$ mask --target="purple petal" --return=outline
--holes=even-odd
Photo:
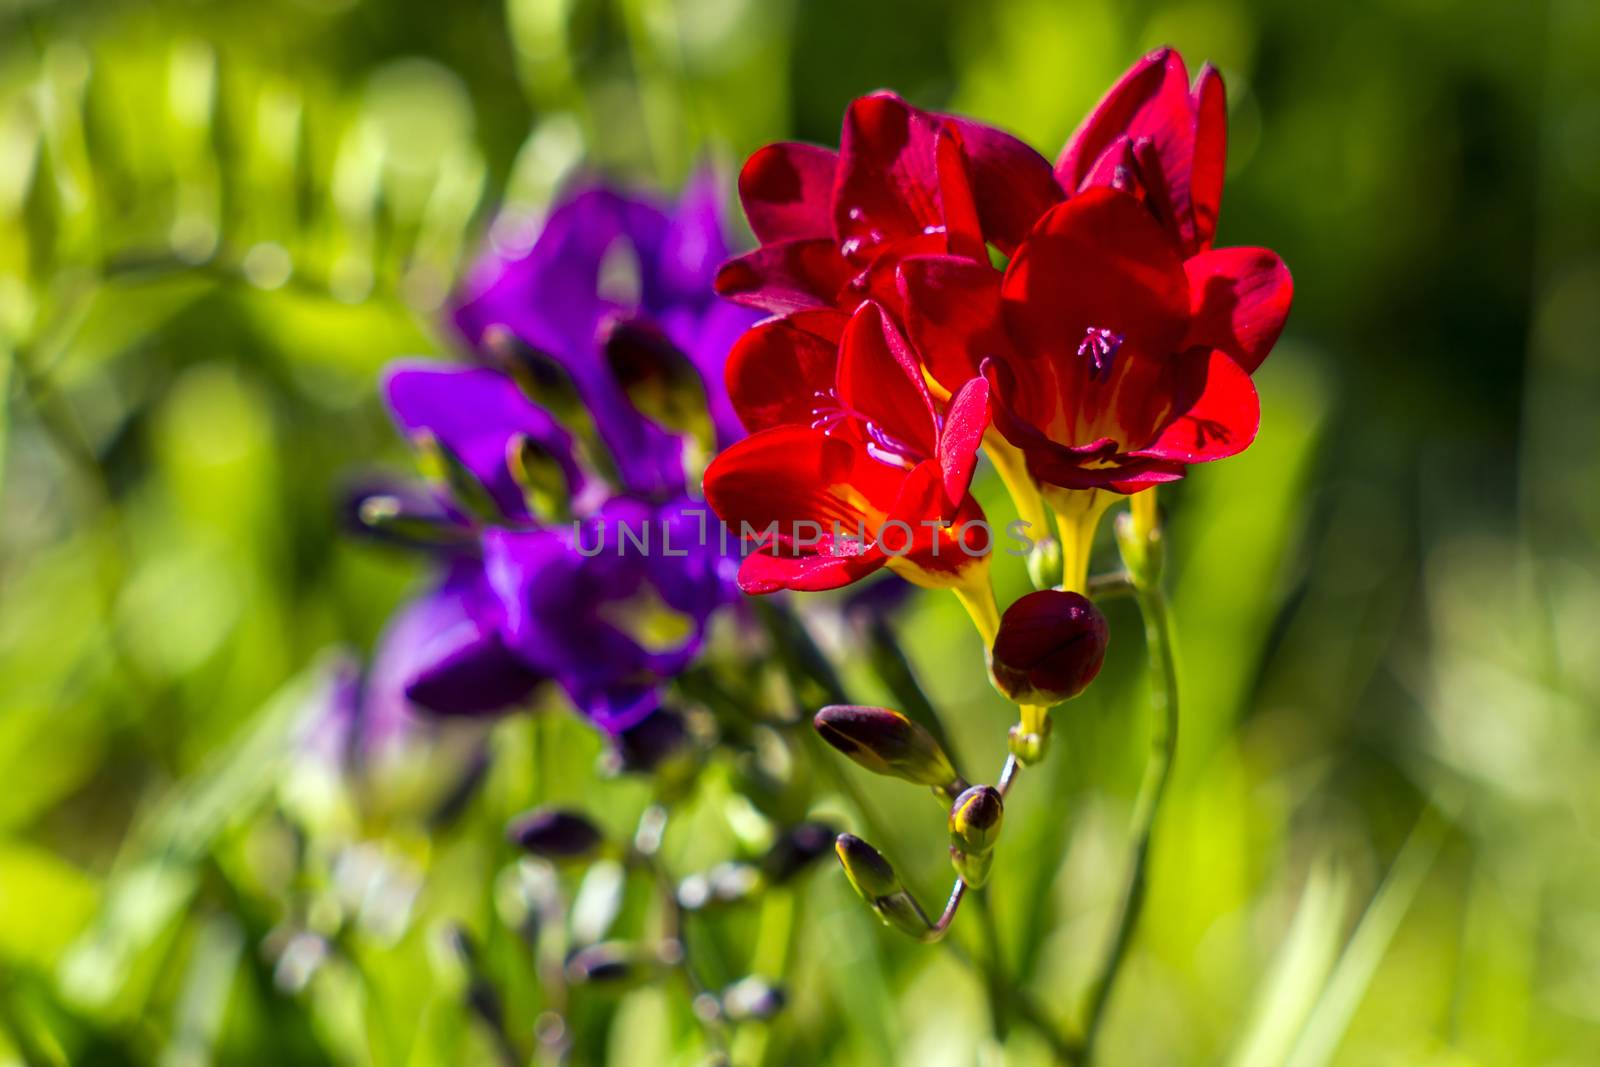
[[[499,633],[500,608],[480,567],[470,560],[456,563],[439,587],[406,605],[389,624],[371,666],[364,705],[364,737],[371,741],[406,722],[412,704],[442,716],[475,716],[506,710],[527,700],[544,675],[531,669],[508,650]]]
[[[554,210],[529,252],[513,259],[492,255],[472,271],[475,282],[454,315],[457,326],[471,343],[480,344],[489,328],[503,326],[527,346],[548,355],[567,372],[628,487],[641,492],[675,492],[682,487],[681,442],[637,413],[608,369],[598,344],[611,320],[636,314],[647,289],[658,287],[657,270],[669,224],[666,214],[655,204],[594,186],[577,192]],[[636,273],[635,284],[611,286],[628,262]]]
[[[428,431],[453,453],[480,479],[507,517],[529,519],[521,487],[516,484],[507,465],[507,450],[513,436],[521,434],[533,441],[560,466],[573,494],[581,489],[583,478],[574,457],[571,436],[546,412],[529,400],[507,374],[485,368],[459,368],[423,362],[404,362],[388,368],[385,387],[389,405],[400,427],[408,433]]]

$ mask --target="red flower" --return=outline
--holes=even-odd
[[[813,308],[836,308],[848,315],[866,298],[898,310],[895,268],[904,256],[948,253],[988,264],[987,241],[1009,255],[1040,215],[1063,196],[1044,158],[1014,137],[979,123],[916,109],[892,93],[881,92],[854,100],[845,114],[839,152],[804,144],[771,144],[752,155],[741,172],[739,186],[747,217],[762,247],[726,263],[716,278],[716,291],[737,302],[777,313]]]
[[[1226,102],[1220,74],[1207,63],[1192,88],[1182,56],[1172,48],[1161,48],[1140,60],[1113,86],[1067,142],[1056,164],[1056,179],[1069,194],[1107,185],[1138,195],[1188,256],[1211,248],[1223,186],[1226,151]]]
[[[901,264],[908,332],[933,375],[946,382],[983,372],[996,392],[995,425],[1025,456],[1036,480],[1071,489],[1106,488],[1125,493],[1182,477],[1186,464],[1223,458],[1243,450],[1255,436],[1260,411],[1251,376],[1281,332],[1293,290],[1288,272],[1274,252],[1243,247],[1203,252],[1185,260],[1171,238],[1134,195],[1111,188],[1095,188],[1049,210],[1018,249],[1005,273],[954,257],[918,257]]]
[[[756,537],[761,547],[742,561],[738,584],[748,593],[836,588],[886,566],[923,585],[958,585],[966,568],[981,561],[989,550],[987,528],[967,525],[984,518],[968,491],[978,447],[988,423],[988,382],[975,378],[953,398],[941,419],[905,340],[880,306],[868,301],[840,328],[837,312],[806,312],[758,324],[742,337],[730,355],[727,372],[733,405],[752,435],[720,454],[705,472],[705,498],[734,534]]]

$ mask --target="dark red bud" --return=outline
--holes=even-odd
[[[814,717],[813,725],[825,741],[863,767],[876,773],[942,789],[956,781],[957,776],[947,756],[930,733],[901,713],[884,708],[868,706],[833,705],[824,708]]]
[[[567,860],[583,858],[597,849],[603,841],[601,833],[586,817],[578,813],[559,809],[539,809],[527,813],[512,821],[507,830],[507,835],[510,840],[533,854],[555,860]]]
[[[1097,675],[1103,662],[1108,636],[1105,618],[1090,600],[1078,593],[1043,589],[1020,598],[1005,611],[992,652],[991,675],[997,688],[1017,703],[1048,706],[1070,699],[1083,691]]]

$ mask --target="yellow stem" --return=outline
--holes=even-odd
[[[1159,523],[1159,512],[1156,487],[1152,487],[1130,496],[1129,500],[1135,534],[1140,540],[1147,540]]]
[[[984,644],[986,655],[992,648],[1000,626],[1000,618],[987,565],[980,568],[972,568],[973,576],[953,588],[955,595],[968,613]]]
[[[1038,734],[1044,734],[1048,728],[1047,723],[1049,708],[1045,706],[1024,704],[1019,706],[1019,715],[1021,726],[1024,732]]]
[[[1061,590],[1086,593],[1093,543],[1100,518],[1118,496],[1107,490],[1059,490],[1052,493],[1049,499],[1056,516],[1062,547],[1063,564]]]
[[[1028,536],[1035,541],[1049,536],[1049,517],[1038,487],[1027,470],[1024,454],[991,430],[984,440],[984,448],[1014,504],[1020,519],[1026,524]]]

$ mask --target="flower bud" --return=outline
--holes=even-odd
[[[1000,836],[1004,813],[1002,796],[996,788],[986,785],[970,787],[958,797],[950,809],[948,824],[952,845],[968,853],[988,852],[993,849]]]
[[[508,826],[507,835],[510,840],[533,854],[552,860],[578,860],[591,855],[603,842],[603,835],[584,815],[575,812],[558,809],[535,809],[517,818]]]
[[[682,715],[671,708],[661,707],[617,735],[614,740],[615,767],[619,771],[646,774],[675,769],[679,755],[692,761],[692,741],[687,724]]]
[[[626,989],[643,983],[654,977],[659,961],[651,957],[639,946],[630,942],[608,941],[585,946],[568,955],[565,965],[566,978],[574,985],[587,985],[617,989]]]
[[[986,883],[992,867],[995,854],[993,850],[980,853],[966,853],[952,846],[950,852],[952,864],[961,880],[968,886],[975,889],[980,888]]]
[[[777,1014],[785,1004],[786,996],[782,988],[756,976],[748,976],[725,988],[720,998],[722,1016],[732,1022],[767,1020]]]
[[[1049,706],[1069,699],[1081,693],[1097,675],[1103,662],[1108,636],[1105,619],[1091,601],[1079,593],[1043,589],[1020,598],[1005,611],[992,651],[990,675],[997,689],[1019,704]]]
[[[346,486],[341,503],[343,525],[353,533],[400,546],[433,550],[466,548],[474,543],[473,531],[447,508],[433,489],[419,483],[409,483],[388,479],[368,478]]]
[[[824,740],[863,767],[877,773],[940,789],[947,788],[957,781],[956,772],[940,746],[926,730],[902,714],[885,708],[865,706],[833,705],[822,709],[814,718],[814,726]]]
[[[778,837],[760,862],[761,869],[769,884],[780,885],[796,877],[831,848],[837,831],[826,823],[806,822],[792,827]]]
[[[1003,816],[1003,800],[998,790],[990,786],[974,786],[963,792],[952,805],[949,816],[950,852],[953,864],[963,881],[973,888],[980,888],[987,879],[993,861],[994,847],[999,838]]]
[[[506,457],[507,469],[521,492],[530,514],[546,520],[564,522],[571,519],[570,506],[573,487],[569,482],[569,475],[558,459],[527,434],[514,434],[507,440]]]
[[[1048,750],[1048,744],[1052,725],[1050,718],[1040,716],[1038,723],[1019,723],[1012,726],[1008,734],[1008,751],[1026,766],[1035,766],[1043,760]]]
[[[849,834],[840,834],[835,844],[837,854],[852,885],[886,925],[891,925],[912,937],[922,939],[930,933],[929,923],[900,882],[892,867],[883,856],[861,839]]]
[[[835,849],[846,874],[854,888],[871,904],[882,897],[901,891],[902,887],[892,867],[885,858],[866,842],[851,834],[843,833],[836,838]]]
[[[672,431],[691,435],[710,448],[714,443],[709,418],[704,382],[691,360],[659,327],[644,319],[619,317],[604,321],[600,327],[600,339],[607,364],[629,400],[640,413]]]
[[[453,451],[428,430],[416,430],[411,437],[418,454],[419,467],[430,481],[448,491],[453,502],[474,516],[487,521],[495,521],[501,518],[500,509],[492,494],[475,472]]]
[[[1047,536],[1034,542],[1026,561],[1027,572],[1035,589],[1043,590],[1053,588],[1061,582],[1063,570],[1063,555],[1060,542],[1056,538]]]
[[[1149,589],[1160,583],[1164,562],[1164,546],[1161,528],[1157,525],[1138,522],[1131,513],[1118,514],[1114,526],[1114,531],[1120,554],[1133,585],[1140,589]]]

